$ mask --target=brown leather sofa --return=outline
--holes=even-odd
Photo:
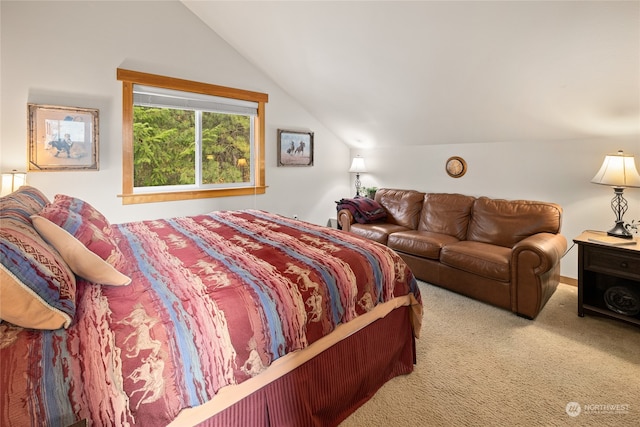
[[[494,199],[457,194],[425,193],[413,190],[378,189],[374,198],[387,212],[386,220],[370,223],[355,223],[351,211],[343,209],[338,212],[338,224],[344,230],[384,244],[398,252],[411,268],[417,278],[493,305],[507,309],[523,317],[534,319],[555,291],[560,279],[560,261],[567,247],[567,239],[560,234],[562,209],[558,204],[534,201]]]

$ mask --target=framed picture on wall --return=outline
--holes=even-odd
[[[29,171],[95,170],[99,169],[98,157],[99,149],[99,113],[97,109],[81,108],[34,104],[28,104],[28,111]]]
[[[278,129],[278,166],[313,166],[314,144],[314,132],[308,132],[293,131]]]

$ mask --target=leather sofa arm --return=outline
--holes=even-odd
[[[512,249],[512,265],[516,271],[519,267],[520,261],[523,261],[533,268],[536,274],[540,274],[550,270],[551,268],[559,263],[567,248],[567,240],[562,234],[543,233],[539,233],[528,237],[515,244]],[[524,259],[526,250],[536,255],[539,259],[536,265],[529,263]]]
[[[338,227],[344,231],[350,231],[351,226],[355,221],[354,217],[350,211],[346,209],[342,209],[338,211],[337,215]]]
[[[560,276],[560,261],[567,248],[567,240],[562,234],[540,233],[528,237],[517,243],[512,249],[511,263],[512,267],[511,278],[511,299],[512,311],[522,316],[533,319],[546,303],[556,289]]]

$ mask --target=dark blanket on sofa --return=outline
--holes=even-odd
[[[337,210],[346,209],[350,211],[357,223],[367,223],[386,219],[387,214],[383,207],[379,203],[372,199],[365,197],[357,197],[355,198],[344,198],[337,202]]]

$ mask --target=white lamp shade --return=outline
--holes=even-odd
[[[593,183],[618,187],[640,187],[640,175],[637,170],[633,155],[625,154],[621,151],[616,154],[611,154],[606,156],[600,169],[591,181]]]
[[[361,173],[366,172],[365,163],[364,164],[364,159],[359,156],[358,156],[354,158],[353,159],[349,172],[356,173]]]
[[[26,184],[26,172],[21,172],[14,171],[6,173],[2,173],[2,180],[0,192],[0,196],[4,196],[11,193],[16,190],[21,186]]]

